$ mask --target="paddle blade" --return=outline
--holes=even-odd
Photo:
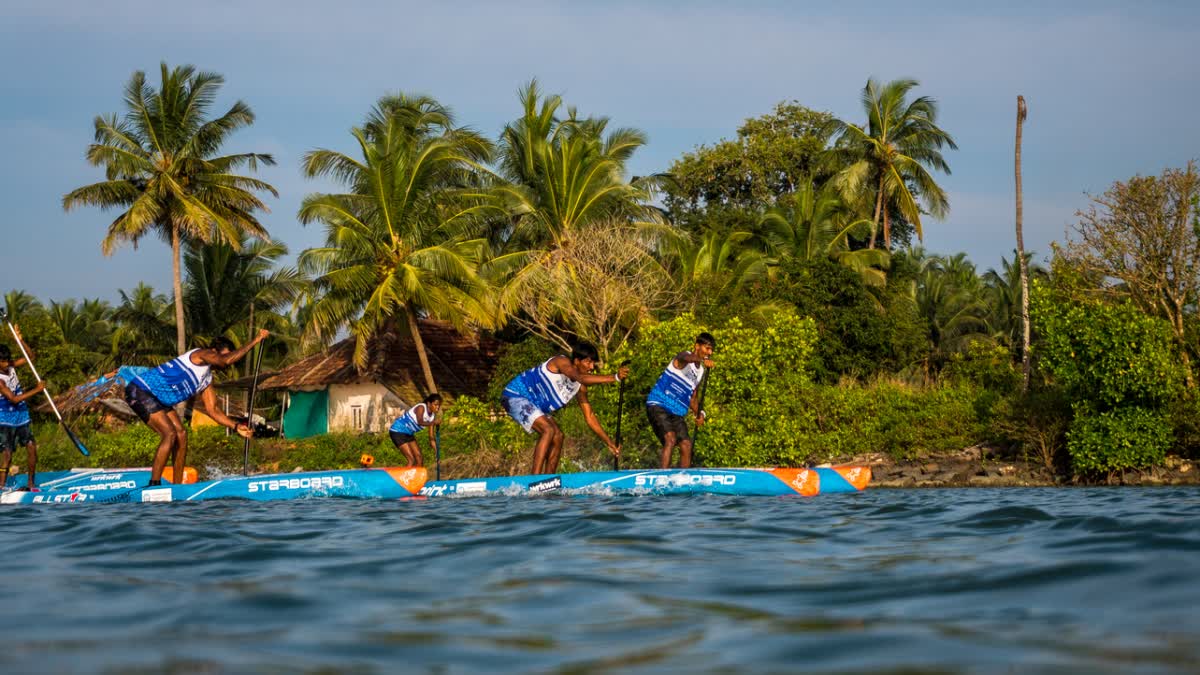
[[[90,456],[90,452],[73,432],[71,429],[64,424],[63,427],[72,442],[81,454],[85,456]]]

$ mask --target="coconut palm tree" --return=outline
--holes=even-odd
[[[175,326],[172,321],[172,302],[164,295],[156,293],[152,287],[143,282],[129,292],[119,290],[121,300],[111,316],[117,325],[112,335],[112,351],[118,363],[149,365],[171,357],[172,349],[172,334]]]
[[[255,193],[264,191],[277,196],[275,189],[263,181],[232,173],[244,167],[254,172],[259,164],[274,164],[271,155],[256,153],[218,155],[231,133],[254,122],[254,114],[244,102],[236,101],[225,114],[212,120],[207,116],[224,78],[215,73],[197,72],[193,66],[169,68],[166,63],[161,64],[159,89],[147,84],[145,72],[136,71],[125,88],[125,116],[99,116],[94,120],[95,140],[85,155],[91,164],[104,167],[107,180],[77,188],[62,197],[64,210],[85,206],[122,210],[110,225],[101,250],[109,256],[122,241],[136,243],[148,233],[157,234],[171,243],[174,290],[176,347],[180,353],[187,348],[180,260],[184,243],[223,241],[235,245],[242,234],[267,239],[267,232],[253,214],[268,210]]]
[[[98,299],[92,299],[77,303],[73,300],[51,301],[49,309],[49,317],[58,327],[66,343],[73,345],[83,351],[88,362],[87,370],[93,370],[97,367],[111,362],[111,337],[114,325],[111,320],[112,310],[108,303]]]
[[[278,266],[278,261],[289,252],[283,243],[254,241],[236,248],[225,244],[189,247],[185,255],[184,265],[188,280],[185,292],[189,330],[194,334],[210,338],[222,335],[240,340],[253,336],[259,326],[269,326],[273,333],[281,318],[278,313],[297,301],[307,289],[309,282],[299,270],[293,267]],[[251,367],[247,358],[246,368]]]
[[[867,286],[884,287],[887,279],[885,271],[890,261],[887,251],[870,249],[850,250],[850,238],[871,231],[871,221],[864,219],[855,219],[831,187],[815,190],[810,182],[799,186],[788,208],[770,210],[760,218],[759,225],[765,239],[768,252],[778,260],[789,258],[806,262],[822,257],[828,257],[857,272]]]
[[[1031,360],[1030,349],[1031,331],[1029,321],[1029,272],[1023,237],[1023,204],[1021,160],[1023,124],[1026,118],[1027,110],[1024,98],[1020,94],[1017,98],[1017,108],[1014,169],[1016,194],[1015,217],[1017,248],[1017,259],[1020,265],[1022,340],[1022,367],[1023,377],[1022,392],[1028,392],[1031,373]]]
[[[1000,270],[990,269],[982,276],[985,287],[985,294],[989,308],[989,323],[1005,345],[1015,353],[1023,353],[1022,287],[1023,283],[1021,267],[1015,255],[1012,261],[1002,257]],[[1049,275],[1045,267],[1031,263],[1032,254],[1026,252],[1024,270],[1028,278],[1046,280]]]
[[[602,117],[580,118],[576,110],[568,109],[564,118],[557,115],[563,104],[559,95],[544,96],[535,79],[519,92],[523,116],[506,126],[500,137],[498,172],[503,181],[495,190],[510,217],[492,238],[504,254],[492,258],[485,269],[489,277],[499,288],[497,308],[500,317],[513,313],[533,290],[551,287],[549,280],[561,272],[561,262],[573,258],[569,253],[559,255],[577,239],[587,237],[590,224],[629,221],[638,226],[640,236],[646,235],[659,239],[661,243],[678,243],[678,234],[665,227],[659,210],[648,205],[654,189],[664,177],[657,175],[634,179],[627,178],[626,163],[647,141],[643,132],[625,127],[609,131],[609,119]]]
[[[22,290],[13,290],[6,292],[4,298],[5,306],[9,319],[15,323],[20,321],[21,317],[29,312],[41,307],[40,302],[31,294]]]
[[[355,364],[365,368],[368,339],[403,321],[416,345],[428,390],[437,390],[417,322],[418,315],[426,314],[449,320],[461,330],[472,324],[490,327],[494,314],[488,307],[476,268],[485,243],[472,235],[482,231],[484,217],[501,214],[481,179],[493,148],[485,138],[470,129],[455,126],[450,110],[431,98],[401,94],[380,99],[362,127],[352,129],[360,158],[323,148],[304,155],[302,169],[307,178],[330,177],[346,186],[347,192],[336,194],[312,193],[305,198],[298,214],[302,223],[325,223],[327,244],[301,253],[301,268],[313,274],[320,295],[312,305],[309,331],[332,335],[345,326],[357,339]]]
[[[933,178],[930,169],[951,173],[941,151],[943,147],[958,149],[951,136],[937,125],[937,104],[931,97],[923,96],[908,103],[908,93],[919,84],[916,80],[903,79],[882,84],[870,78],[862,92],[862,104],[867,116],[867,124],[860,126],[838,120],[839,138],[830,157],[844,168],[834,181],[850,200],[866,191],[874,191],[874,213],[869,248],[874,249],[881,216],[885,250],[891,248],[891,229],[890,214],[893,208],[913,225],[919,238],[923,238],[921,216],[924,211],[938,218],[944,217],[949,209],[947,195]]]

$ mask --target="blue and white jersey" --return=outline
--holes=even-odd
[[[173,406],[191,398],[209,386],[212,379],[211,367],[207,365],[197,365],[192,362],[190,356],[199,350],[194,349],[166,363],[135,376],[132,382],[150,393],[161,403],[168,406]]]
[[[553,373],[547,368],[551,359],[540,365],[520,373],[507,384],[504,392],[504,396],[525,398],[533,403],[544,413],[551,413],[567,405],[581,389],[581,384],[560,373]]]
[[[389,432],[414,435],[424,427],[432,424],[437,416],[429,412],[427,404],[421,403],[410,407],[405,414],[397,418],[389,428]]]
[[[687,416],[693,394],[704,375],[705,369],[703,365],[698,363],[686,363],[683,369],[675,367],[675,359],[672,359],[652,389],[647,398],[647,404],[664,408],[673,415]]]
[[[24,402],[14,404],[5,397],[0,395],[0,426],[17,427],[29,424],[30,418],[28,404]],[[21,395],[23,391],[15,368],[11,367],[5,372],[0,372],[0,382],[15,395]]]

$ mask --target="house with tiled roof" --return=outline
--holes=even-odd
[[[335,431],[362,432],[384,432],[395,418],[423,399],[428,392],[415,341],[408,335],[388,333],[370,340],[365,367],[359,368],[353,363],[357,338],[351,337],[263,377],[258,386],[260,391],[280,391],[284,393],[283,435],[287,438],[300,438]],[[464,335],[445,322],[426,319],[417,321],[435,383],[442,395],[450,399],[461,395],[484,396],[497,362],[499,342],[489,336],[480,334]],[[243,388],[248,385],[243,379],[216,386]]]

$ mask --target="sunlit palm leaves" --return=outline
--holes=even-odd
[[[281,243],[254,241],[237,249],[225,244],[189,247],[184,258],[188,281],[185,293],[189,330],[206,341],[221,335],[240,341],[250,339],[254,327],[274,328],[284,322],[278,314],[298,300],[308,287],[308,280],[294,267],[278,266],[278,260],[287,254],[287,247]],[[248,324],[252,317],[254,326]]]
[[[800,186],[789,208],[772,210],[762,217],[759,224],[771,255],[777,260],[788,258],[806,262],[828,256],[859,274],[864,284],[882,288],[886,283],[886,270],[890,258],[886,251],[869,249],[851,250],[850,236],[860,238],[872,228],[870,220],[856,219],[830,187],[816,192],[810,183]]]
[[[937,218],[944,217],[949,208],[947,195],[931,176],[930,169],[951,173],[941,153],[943,147],[958,148],[951,136],[937,126],[937,104],[931,97],[923,96],[908,103],[908,93],[919,84],[914,80],[897,80],[882,84],[871,78],[862,91],[862,105],[867,117],[867,125],[861,126],[839,121],[840,135],[832,157],[843,169],[834,180],[850,202],[864,193],[873,193],[875,205],[873,224],[877,231],[882,216],[885,249],[891,247],[890,209],[894,208],[914,226],[919,237],[923,237],[921,215],[926,212]],[[873,231],[870,248],[874,248],[875,236]]]
[[[493,319],[477,269],[485,243],[477,237],[487,216],[500,213],[482,177],[491,154],[491,143],[472,130],[455,126],[449,110],[431,98],[400,95],[381,99],[362,127],[352,129],[360,157],[323,149],[306,153],[302,165],[306,177],[329,177],[346,186],[347,192],[336,194],[311,194],[304,199],[298,216],[303,223],[320,222],[326,225],[326,246],[305,251],[300,258],[302,269],[311,272],[321,293],[308,312],[312,330],[329,336],[345,326],[358,338],[355,358],[359,367],[365,366],[368,339],[405,318],[413,327],[418,311],[445,319],[464,329],[470,324],[490,326]],[[433,388],[432,375],[427,371],[428,387]]]
[[[208,113],[224,80],[219,74],[196,71],[191,65],[170,69],[163,62],[159,89],[147,84],[144,71],[136,71],[125,88],[125,115],[98,116],[94,121],[95,141],[86,151],[88,162],[104,168],[107,180],[75,189],[63,197],[64,210],[85,206],[122,210],[110,225],[101,249],[110,255],[121,242],[136,243],[149,232],[157,234],[172,244],[178,349],[185,349],[182,284],[179,262],[181,243],[222,241],[236,246],[244,234],[266,239],[267,233],[254,214],[268,209],[255,193],[262,191],[277,196],[273,187],[262,181],[233,173],[241,168],[256,170],[259,163],[274,164],[271,155],[252,153],[217,155],[231,133],[252,124],[255,116],[246,104],[237,100],[224,115],[209,120]]]
[[[559,96],[543,96],[535,80],[519,92],[523,116],[506,126],[500,138],[499,171],[504,181],[495,189],[511,218],[498,237],[505,253],[489,262],[489,276],[501,286],[498,308],[502,315],[512,312],[534,288],[545,288],[557,265],[554,250],[570,246],[573,239],[588,236],[588,224],[623,220],[641,225],[652,232],[662,224],[660,211],[648,205],[657,177],[630,180],[626,175],[626,163],[646,142],[645,134],[633,128],[608,129],[609,119],[602,117],[580,118],[574,109],[569,109],[563,117],[558,114],[563,102]]]

